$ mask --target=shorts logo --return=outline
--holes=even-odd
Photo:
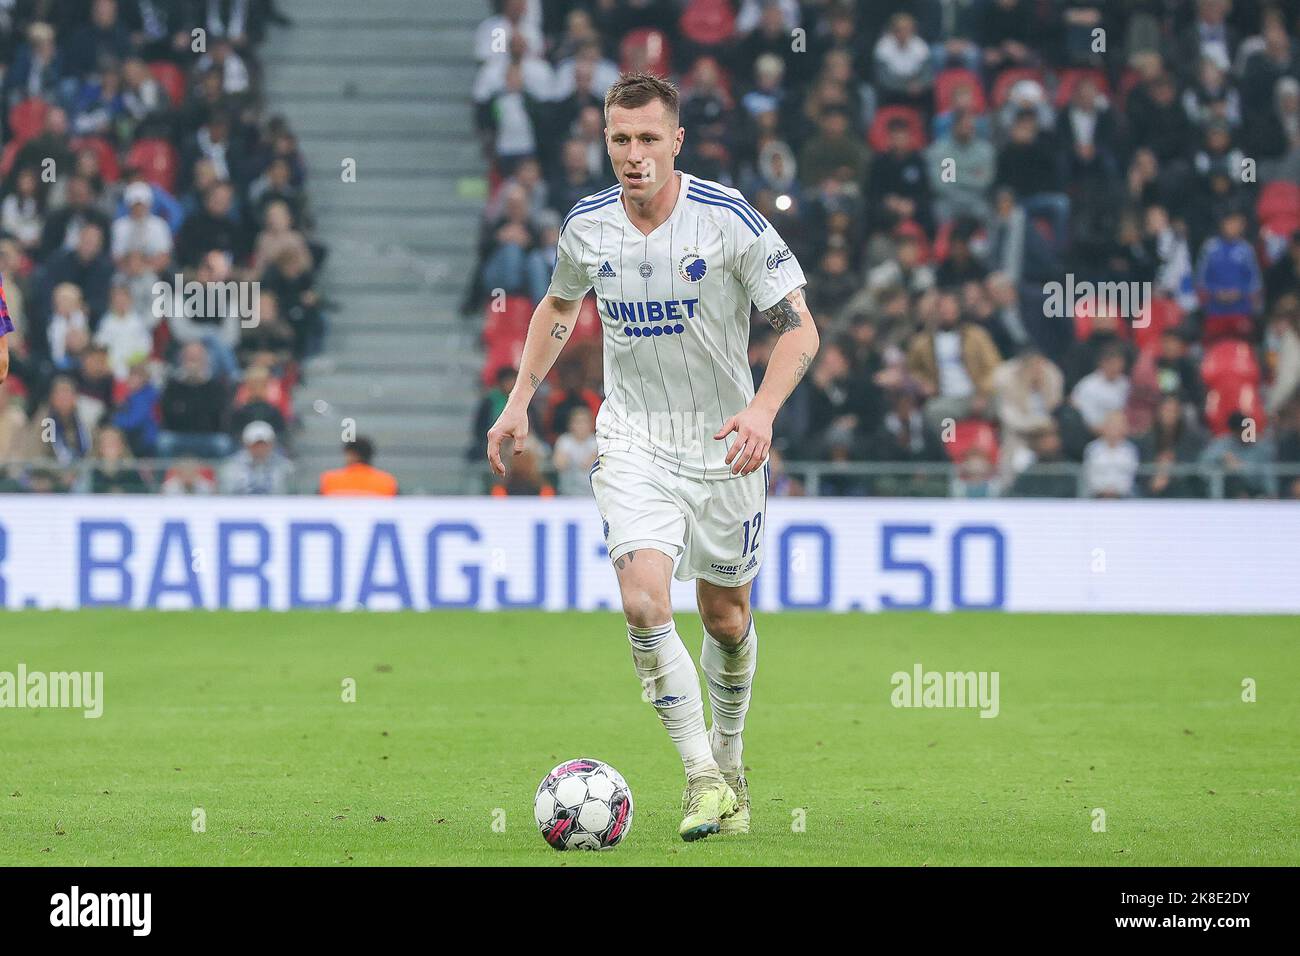
[[[695,283],[701,281],[707,273],[708,267],[707,261],[694,251],[689,251],[679,260],[678,267],[679,276],[686,282]]]
[[[769,270],[773,270],[782,262],[792,258],[792,254],[787,246],[782,248],[766,258],[766,265]]]
[[[638,269],[639,273],[642,278],[647,280],[651,278],[653,274],[653,267],[651,263],[647,261],[640,262]]]
[[[711,563],[710,568],[717,573],[732,576],[750,571],[757,566],[757,555],[751,555],[749,560],[743,567],[738,564],[733,564]]]
[[[597,274],[597,278],[611,278],[616,276],[616,273],[607,259],[601,267]]]

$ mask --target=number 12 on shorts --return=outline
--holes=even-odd
[[[763,515],[760,511],[750,520],[746,520],[743,524],[743,538],[742,557],[748,554],[751,549],[756,550],[759,545],[759,538]],[[751,540],[751,525],[752,527],[752,543]]]

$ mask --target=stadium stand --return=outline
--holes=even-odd
[[[322,351],[295,397],[303,429],[296,439],[300,492],[316,492],[320,473],[338,466],[341,442],[350,424],[375,444],[375,464],[395,475],[403,493],[457,493],[465,490],[464,432],[478,399],[477,378],[482,363],[475,332],[455,315],[465,276],[474,264],[474,229],[483,204],[483,171],[464,94],[473,80],[472,38],[483,9],[478,0],[394,0],[370,11],[347,0],[302,0],[285,4],[295,21],[267,63],[267,83],[281,109],[295,124],[311,167],[316,228],[332,247],[325,288],[339,306]],[[344,181],[345,160],[355,160],[355,181]]]
[[[9,336],[10,374],[3,387],[5,426],[0,432],[0,482],[6,491],[204,491],[220,485],[235,494],[287,490],[291,465],[276,445],[292,448],[299,423],[291,395],[323,341],[324,304],[315,279],[328,250],[315,236],[306,188],[307,162],[294,127],[266,93],[266,32],[291,23],[273,0],[205,2],[137,0],[70,0],[5,5],[0,23],[4,139],[0,207],[0,268],[15,332]],[[275,480],[265,479],[263,445],[273,449]],[[254,448],[255,468],[241,458],[240,444]]]
[[[37,0],[0,6],[0,274],[17,330],[0,408],[0,488],[18,491],[219,489],[251,423],[266,423],[294,473],[288,490],[314,493],[353,428],[366,435],[404,492],[498,491],[482,461],[484,433],[521,351],[530,313],[548,283],[559,225],[576,200],[613,183],[601,137],[603,91],[622,69],[649,69],[676,78],[683,91],[684,169],[741,188],[801,257],[823,353],[776,421],[775,494],[1004,494],[1085,486],[1089,449],[1111,462],[1139,457],[1129,494],[1300,493],[1300,0],[438,0],[399,0],[365,17],[348,0]],[[509,492],[573,489],[563,467],[592,444],[577,409],[600,406],[600,325],[590,298],[568,348],[536,403],[530,473]],[[259,281],[258,322],[247,329],[229,309],[153,295],[153,281],[177,275],[212,286]],[[1205,455],[1240,419],[1271,482],[1224,482],[1240,454]],[[1060,289],[1111,283],[1150,297],[1071,301],[1059,316]],[[757,382],[773,337],[755,316],[749,355]],[[1124,364],[1116,378],[1103,356],[1119,349]]]
[[[482,400],[466,456],[489,489],[480,436],[512,380],[531,308],[543,293],[553,260],[555,226],[579,198],[613,184],[601,136],[603,92],[620,69],[647,69],[678,81],[687,136],[678,167],[741,188],[801,258],[824,347],[815,365],[777,418],[773,493],[876,494],[1024,494],[1293,496],[1300,490],[1295,423],[1300,414],[1300,4],[1293,0],[825,0],[615,0],[492,0],[477,33],[474,101],[490,190],[463,310],[483,335]],[[598,344],[570,344],[544,388],[560,394],[601,388]],[[564,472],[551,459],[566,422],[544,420],[551,402],[542,394],[529,455],[533,492],[546,492]],[[750,353],[756,382],[772,340],[755,315]],[[1279,483],[1240,479],[1239,470],[1257,466],[1292,474]],[[1059,313],[1062,291],[1093,285],[1099,295],[1073,297]],[[860,466],[826,481],[828,462]],[[957,181],[941,176],[944,160],[956,161]],[[1121,286],[1138,298],[1107,296]]]

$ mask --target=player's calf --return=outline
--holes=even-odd
[[[750,803],[744,765],[742,732],[751,697],[751,687],[757,664],[757,639],[748,598],[751,587],[721,588],[701,582],[698,589],[700,610],[705,629],[701,658],[711,703],[712,721],[709,737],[713,755],[726,782],[736,795],[734,810],[720,819],[719,832],[724,835],[748,833],[750,829]]]
[[[615,554],[614,561],[628,623],[628,637],[636,672],[643,688],[643,697],[652,704],[679,753],[688,780],[699,777],[721,778],[712,754],[705,725],[698,673],[677,631],[672,617],[669,589],[672,561],[665,553],[647,549]]]
[[[706,628],[700,658],[709,692],[713,724],[710,735],[714,757],[724,774],[740,775],[743,771],[742,734],[751,696],[751,687],[757,664],[757,638],[749,602],[749,584],[736,588],[723,588],[701,581],[697,589],[701,616]]]

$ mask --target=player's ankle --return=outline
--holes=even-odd
[[[715,763],[711,763],[707,766],[693,768],[686,770],[686,777],[688,784],[701,780],[718,781],[722,780],[722,771]]]

